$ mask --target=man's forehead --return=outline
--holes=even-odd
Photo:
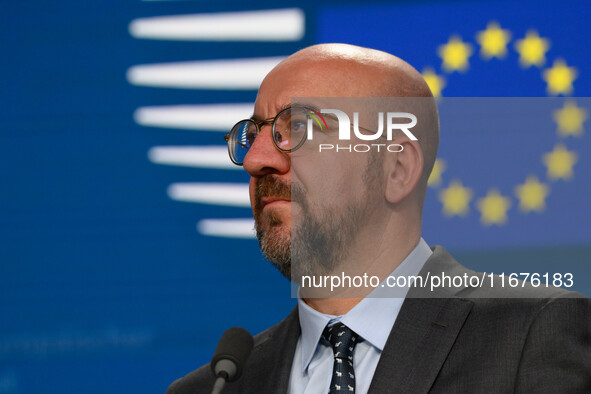
[[[304,106],[314,109],[329,108],[335,103],[335,98],[344,98],[361,97],[357,94],[349,94],[338,89],[329,87],[321,88],[313,84],[308,85],[302,84],[291,89],[288,85],[283,89],[260,90],[255,103],[253,119],[264,119],[274,117],[277,113],[286,108],[293,105]],[[340,103],[346,107],[342,109],[348,109],[348,102],[345,101]]]
[[[378,77],[369,66],[349,62],[331,61],[307,63],[297,62],[280,65],[269,73],[261,85],[256,99],[254,115],[258,117],[271,117],[287,105],[291,103],[294,98],[303,97],[316,97],[320,98],[333,97],[356,97],[365,96],[367,88],[372,85],[371,80]]]

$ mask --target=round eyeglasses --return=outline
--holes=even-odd
[[[277,149],[283,152],[291,152],[296,150],[305,142],[308,120],[313,118],[316,111],[298,106],[284,108],[274,117],[259,121],[252,119],[241,120],[233,126],[229,134],[225,136],[228,146],[229,155],[233,163],[238,165],[242,165],[245,157],[260,132],[261,128],[265,125],[271,124],[272,139]]]

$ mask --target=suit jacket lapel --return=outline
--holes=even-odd
[[[429,391],[473,305],[471,301],[459,298],[453,298],[461,289],[438,288],[433,292],[428,289],[417,287],[410,290],[397,318],[381,356],[368,392],[373,393],[394,392],[425,393]],[[425,264],[419,275],[424,276],[441,274],[452,275],[456,274],[463,269],[442,247],[436,247],[433,254]]]
[[[244,376],[244,380],[243,384],[246,392],[253,393],[287,393],[288,387],[289,379],[296,346],[301,331],[297,309],[296,306],[289,315],[279,324],[260,334],[255,339],[255,347],[249,358],[257,361],[249,366],[249,374]]]

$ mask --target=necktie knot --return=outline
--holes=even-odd
[[[332,326],[324,328],[323,337],[332,345],[335,358],[340,358],[350,360],[352,360],[353,352],[356,345],[359,340],[359,336],[347,326],[340,322],[338,322]]]

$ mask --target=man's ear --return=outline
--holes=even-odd
[[[418,142],[406,139],[396,142],[402,146],[402,151],[395,153],[385,152],[384,168],[385,184],[385,199],[391,203],[397,203],[401,201],[413,191],[421,177],[423,166],[423,156],[422,151]]]

